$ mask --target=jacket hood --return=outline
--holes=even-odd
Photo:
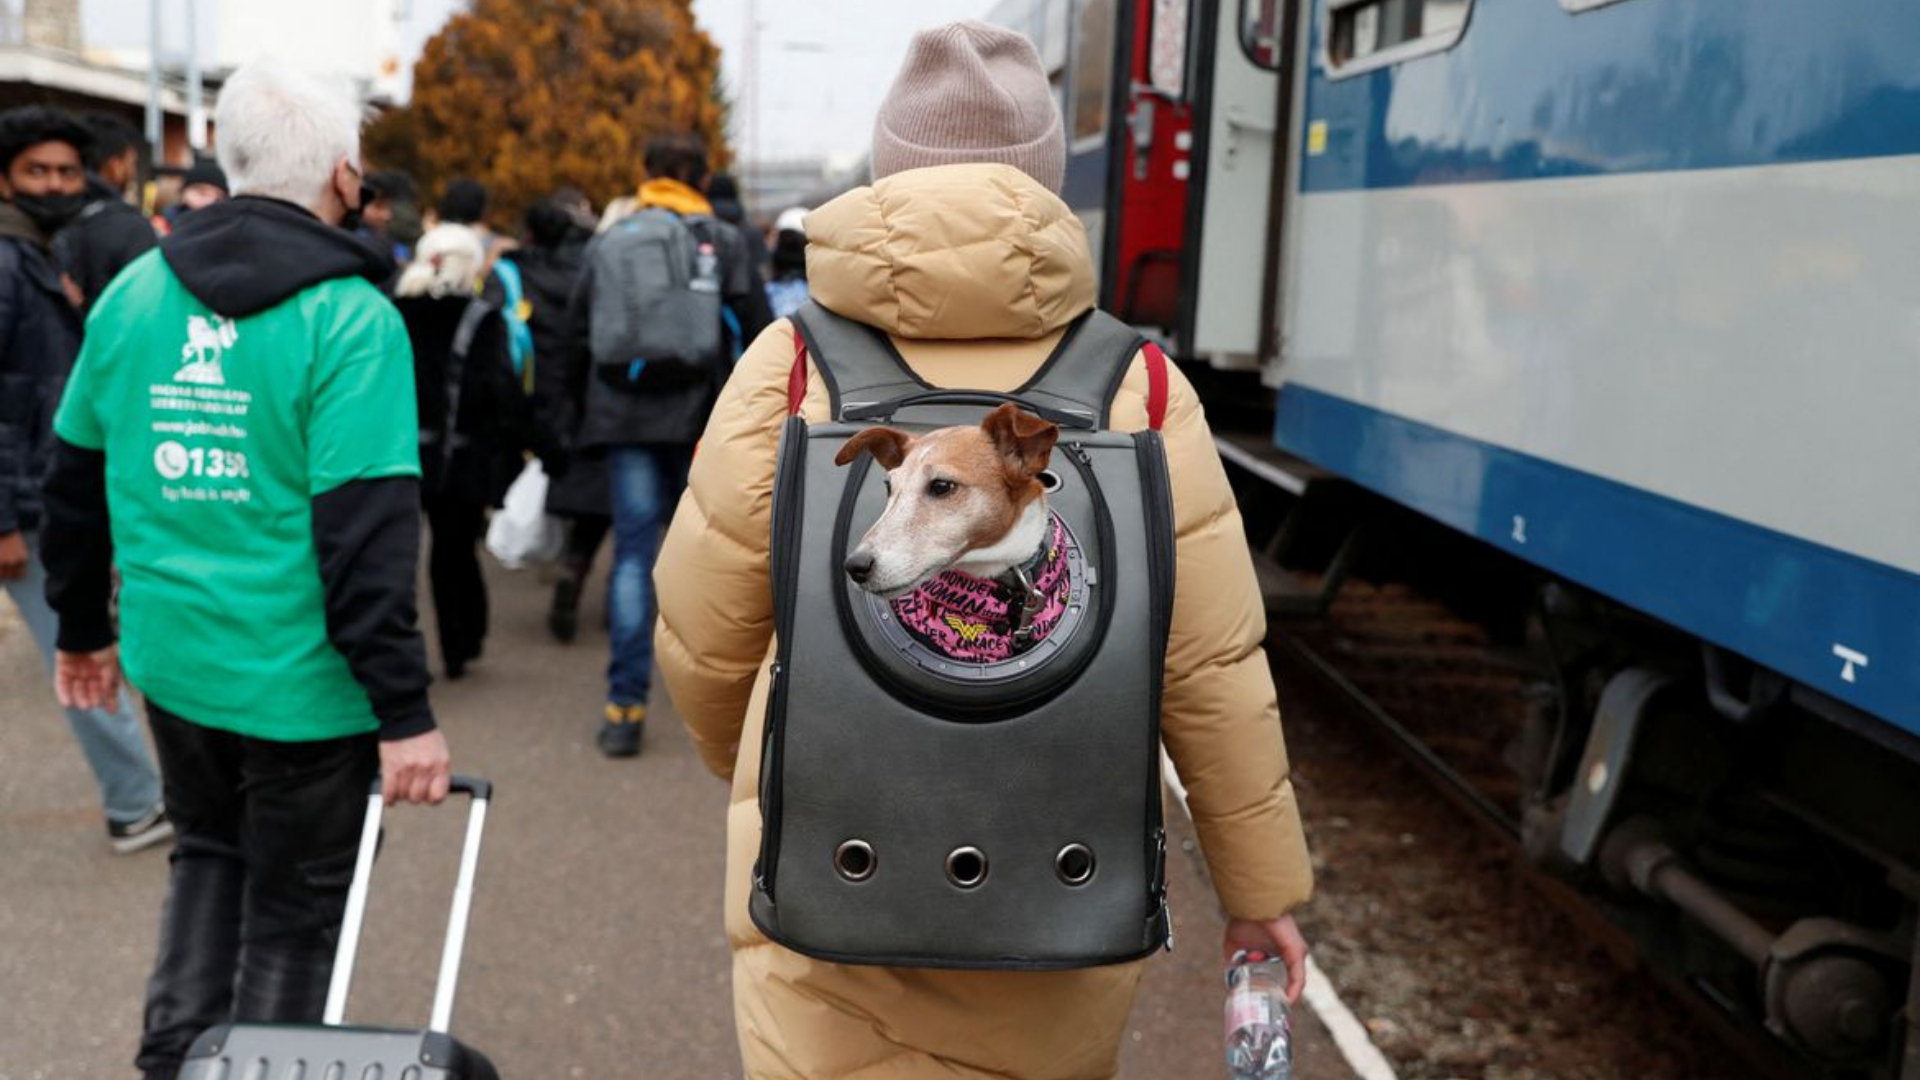
[[[682,215],[713,215],[714,211],[707,198],[689,185],[669,178],[659,178],[645,181],[637,190],[637,201],[641,207],[662,207]]]
[[[807,215],[807,276],[814,299],[831,310],[907,339],[966,340],[1001,338],[1032,340],[1048,336],[1095,305],[1095,277],[1085,227],[1059,197],[1015,167],[1002,164],[965,164],[907,170],[841,196]]]
[[[0,201],[0,238],[19,239],[45,251],[50,246],[50,239],[27,214],[9,201]]]
[[[300,206],[278,200],[244,196],[216,204],[183,217],[171,236],[160,242],[162,256],[187,290],[223,317],[239,318],[265,311],[315,285],[339,278],[362,277],[379,286],[389,280],[396,270],[391,259],[347,231],[329,226]]]

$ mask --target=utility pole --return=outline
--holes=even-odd
[[[150,175],[156,173],[164,158],[164,137],[161,107],[161,54],[162,0],[149,0],[149,49],[150,55],[147,86],[147,99],[145,117],[145,134],[150,154]]]
[[[742,173],[745,189],[742,193],[742,205],[750,205],[756,191],[760,161],[759,54],[760,23],[757,14],[757,0],[746,0],[745,8],[747,25],[741,76],[744,91],[742,95],[745,114],[745,159]]]
[[[208,141],[208,126],[204,100],[202,70],[200,64],[196,13],[198,0],[184,0],[186,11],[187,52],[186,56],[188,91],[188,141],[196,157],[206,150]]]

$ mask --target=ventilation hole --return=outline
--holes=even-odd
[[[975,847],[962,847],[953,851],[946,860],[946,875],[951,884],[959,888],[969,890],[979,887],[986,879],[990,870],[986,854]]]
[[[1094,875],[1096,863],[1093,853],[1086,846],[1076,843],[1067,845],[1056,856],[1055,864],[1056,874],[1063,883],[1071,887],[1086,885]]]
[[[1050,469],[1040,472],[1037,477],[1044,491],[1049,494],[1056,492],[1064,485],[1060,475]]]
[[[862,840],[853,839],[844,842],[835,850],[833,862],[836,871],[845,881],[857,883],[872,877],[877,866],[877,858],[871,845]]]

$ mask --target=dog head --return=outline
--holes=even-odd
[[[888,599],[902,595],[950,568],[989,578],[1027,561],[1043,541],[1047,522],[1042,475],[1059,434],[1056,426],[1006,403],[987,416],[980,425],[943,428],[918,436],[881,426],[856,433],[835,456],[836,464],[846,465],[868,452],[887,473],[888,499],[884,512],[845,561],[845,570],[859,587]]]

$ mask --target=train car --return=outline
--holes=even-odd
[[[1920,990],[1913,975],[1920,880],[1920,325],[1920,21],[1902,0],[1225,0],[1007,0],[989,17],[1033,36],[1057,87],[1072,143],[1065,195],[1086,220],[1103,272],[1101,303],[1164,339],[1223,417],[1265,401],[1267,453],[1227,442],[1222,454],[1282,483],[1261,498],[1293,506],[1308,476],[1325,472],[1423,525],[1368,543],[1472,549],[1473,583],[1520,611],[1551,691],[1520,741],[1525,843],[1531,855],[1590,888],[1664,967],[1765,1030],[1808,1072],[1920,1080]]]

